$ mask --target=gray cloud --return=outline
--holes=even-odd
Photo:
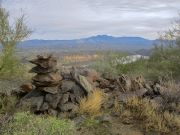
[[[13,18],[23,13],[27,13],[27,24],[35,31],[30,38],[49,39],[68,39],[86,37],[93,35],[100,34],[107,34],[117,36],[142,36],[148,38],[157,38],[157,32],[162,31],[166,29],[170,26],[170,22],[177,17],[178,13],[180,10],[180,0],[115,0],[52,0],[3,0],[3,6],[10,11]]]

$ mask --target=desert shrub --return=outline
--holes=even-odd
[[[48,118],[37,116],[36,116],[27,112],[22,112],[24,113],[16,113],[11,121],[4,127],[2,135],[11,135],[9,134],[16,135],[70,135],[72,134],[74,130],[74,126],[73,125],[70,121],[62,120],[52,117],[46,117]]]
[[[132,98],[128,100],[125,105],[125,108],[131,112],[131,117],[132,115],[133,119],[141,123],[140,125],[147,131],[155,131],[163,133],[176,132],[178,133],[180,130],[180,125],[179,123],[180,119],[179,115],[176,115],[172,113],[167,112],[158,112],[156,108],[156,104],[155,104],[151,102],[147,99]]]
[[[22,67],[20,63],[16,57],[15,58],[15,53],[16,45],[24,39],[28,37],[29,36],[31,32],[30,30],[25,23],[25,20],[24,15],[23,15],[18,18],[12,23],[10,23],[9,18],[9,12],[5,9],[0,6],[0,45],[2,46],[2,50],[1,51],[2,55],[0,57],[0,77],[4,79],[4,78],[8,78],[8,79],[12,77],[16,78],[18,74],[22,74],[24,73],[19,71],[22,71]],[[14,25],[11,25],[12,24]]]
[[[179,83],[178,83],[171,79],[171,80],[161,82],[162,87],[161,89],[161,93],[163,100],[163,108],[161,108],[165,111],[170,111],[177,112],[179,111],[178,106],[179,104],[180,106],[180,87]]]
[[[173,47],[168,47],[167,45],[166,47],[163,47],[163,51],[161,50],[162,49],[162,47],[156,47],[156,49],[153,49],[153,51],[152,54],[149,59],[143,59],[143,58],[139,59],[137,61],[131,62],[130,63],[117,62],[114,65],[115,59],[122,59],[122,58],[125,58],[126,56],[121,56],[121,52],[119,56],[117,55],[114,56],[112,53],[106,56],[106,57],[94,63],[92,66],[93,68],[100,72],[100,73],[105,74],[106,73],[107,74],[115,75],[114,76],[120,74],[138,75],[140,74],[143,75],[145,78],[149,78],[149,79],[167,78],[167,79],[171,79],[172,76],[173,78],[179,78],[180,77],[180,61],[179,60],[180,59],[180,48],[176,46]],[[157,49],[157,48],[161,48],[161,49]],[[113,56],[110,56],[110,55],[113,55]],[[126,60],[126,59],[123,59]]]
[[[174,78],[179,78],[180,76],[180,60],[179,62],[180,56],[180,48],[176,45],[172,47],[170,46],[163,46],[155,47],[155,48],[149,60],[148,66],[152,68],[154,72],[154,76],[156,73],[156,76],[170,77],[172,76]]]
[[[4,55],[0,56],[0,63],[1,67],[0,72],[0,79],[15,79],[20,78],[18,79],[24,78],[27,72],[27,71],[26,67],[22,64],[20,62],[15,56],[2,56]]]
[[[93,68],[99,72],[103,74],[107,74],[111,73],[109,74],[116,76],[118,73],[117,66],[119,62],[119,60],[121,60],[124,56],[128,56],[127,55],[126,53],[118,52],[105,52],[98,55],[102,56],[101,57],[100,59],[94,62],[91,66]],[[122,60],[121,62],[123,62]]]
[[[118,67],[116,67],[119,74],[135,74],[139,75],[140,74],[146,76],[146,73],[148,68],[147,63],[148,65],[148,60],[141,58],[143,59],[140,59],[134,62],[125,64],[120,64],[116,66]]]
[[[94,116],[100,114],[100,110],[104,101],[105,97],[104,99],[104,94],[102,90],[99,90],[97,89],[95,90],[86,97],[81,99],[78,110],[78,113],[82,114],[86,114],[86,113],[92,116]]]

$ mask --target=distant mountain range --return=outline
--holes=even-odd
[[[142,49],[151,49],[153,46],[158,40],[151,40],[140,37],[116,37],[105,35],[96,35],[98,36],[94,36],[87,38],[78,39],[70,40],[36,40],[38,39],[33,40],[29,40],[21,42],[18,47],[22,49],[28,49],[32,48],[35,49],[41,48],[60,49],[71,50],[73,49],[81,51],[86,50],[112,50],[131,51],[136,51]]]

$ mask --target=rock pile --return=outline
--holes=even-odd
[[[57,94],[58,92],[58,88],[59,84],[62,79],[62,78],[57,71],[59,70],[56,68],[57,60],[53,57],[51,55],[47,57],[46,58],[42,56],[37,56],[37,59],[35,59],[31,61],[30,62],[36,65],[34,68],[32,68],[30,72],[34,73],[38,73],[32,79],[32,83],[36,88],[36,90],[44,91],[53,94]]]
[[[31,110],[36,113],[47,113],[53,115],[67,115],[71,114],[72,116],[72,112],[77,108],[81,98],[85,96],[90,92],[93,90],[93,86],[89,83],[88,78],[84,76],[90,76],[89,80],[93,81],[93,76],[88,75],[88,72],[81,72],[81,73],[74,68],[70,71],[64,71],[60,73],[59,73],[57,68],[56,67],[57,61],[54,57],[50,56],[46,57],[41,56],[37,56],[37,59],[29,61],[37,66],[34,67],[29,71],[36,74],[32,79],[32,87],[31,84],[22,85],[21,87],[25,92],[29,92],[21,99],[20,104],[20,106],[24,108],[30,107]]]
[[[109,101],[108,99],[104,106],[105,109],[109,109],[114,106],[114,103],[117,102],[122,103],[126,103],[127,100],[134,97],[143,99],[145,98],[156,105],[159,110],[165,109],[168,108],[167,110],[175,111],[176,109],[180,102],[180,89],[172,90],[160,82],[156,81],[152,82],[148,82],[142,77],[144,76],[131,77],[122,74],[115,78],[108,76],[96,80],[96,87],[98,87],[103,90],[109,95]],[[173,109],[171,105],[171,104],[175,104]]]
[[[74,68],[62,71],[59,73],[56,67],[57,61],[53,56],[44,57],[42,56],[38,56],[37,59],[30,61],[32,63],[37,65],[29,71],[37,74],[32,78],[32,84],[23,85],[21,88],[26,92],[29,92],[20,100],[20,106],[30,107],[31,110],[36,113],[46,113],[57,116],[64,117],[73,117],[75,111],[82,97],[86,97],[90,93],[96,88],[100,88],[109,96],[109,100],[107,100],[103,106],[104,109],[111,109],[114,105],[115,101],[119,102],[124,103],[130,98],[134,97],[143,98],[147,98],[154,102],[159,106],[162,106],[167,100],[169,101],[173,98],[174,101],[174,96],[169,96],[166,91],[163,90],[166,88],[161,86],[163,85],[156,83],[152,83],[146,82],[144,78],[140,76],[133,78],[126,75],[120,75],[117,77],[105,76],[103,77],[98,75],[96,71],[84,68],[83,69],[79,68],[78,70]],[[175,101],[179,102],[179,94],[177,91],[177,100]]]

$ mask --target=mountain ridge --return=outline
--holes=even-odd
[[[124,37],[126,36],[121,37],[117,37],[106,35],[95,35],[97,36],[92,36],[90,37],[77,39],[65,40],[49,40],[37,39],[27,40],[20,43],[19,42],[19,47],[22,48],[40,48],[44,47],[57,48],[75,48],[97,50],[103,50],[101,49],[108,50],[108,49],[115,50],[131,50],[148,49],[152,48],[155,43],[158,40],[151,40],[140,37]]]

